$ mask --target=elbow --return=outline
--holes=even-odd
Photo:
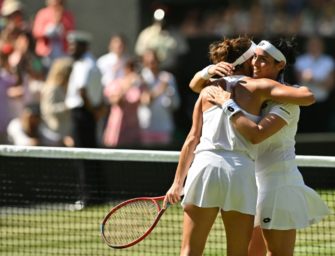
[[[200,140],[199,136],[193,135],[192,135],[188,137],[187,142],[189,145],[197,145],[200,141]]]
[[[191,148],[195,148],[196,146],[200,141],[200,137],[195,135],[189,135],[185,141],[184,146],[184,147]]]
[[[189,88],[194,92],[196,93],[200,93],[203,88],[204,87],[205,87],[207,80],[205,80],[197,73],[190,82],[189,84]]]
[[[302,106],[308,106],[314,104],[316,101],[315,97],[312,91],[308,88],[304,86],[300,88],[304,88],[306,92],[304,104],[303,102]]]
[[[192,91],[196,93],[200,93],[201,91],[201,87],[198,86],[197,83],[196,83],[192,81],[191,81],[189,85],[189,87]]]
[[[307,106],[314,104],[316,101],[315,97],[313,93],[311,93],[310,97],[309,95],[308,105]]]
[[[304,106],[309,106],[315,103],[316,101],[316,100],[313,94],[312,94],[308,96],[304,99],[304,101],[299,105]]]

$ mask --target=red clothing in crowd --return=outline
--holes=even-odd
[[[56,24],[56,11],[51,7],[45,7],[37,12],[33,27],[33,34],[36,39],[36,47],[35,52],[40,56],[48,56],[52,50],[50,40],[46,35],[47,30],[48,26]],[[66,52],[67,46],[66,36],[69,31],[74,30],[75,25],[74,21],[74,17],[70,11],[64,10],[63,14],[61,18],[60,22],[62,26],[62,31],[61,38],[63,47],[63,51]]]

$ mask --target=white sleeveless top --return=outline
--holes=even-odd
[[[214,106],[206,110],[203,114],[203,119],[202,134],[200,140],[200,142],[197,146],[195,152],[196,153],[203,151],[214,150],[224,150],[229,151],[240,152],[248,155],[250,158],[255,159],[256,152],[257,146],[252,144],[243,137],[232,125],[226,113],[222,110],[221,106]],[[244,76],[231,76],[224,79],[232,86],[239,80]],[[256,122],[260,121],[260,116],[254,115],[242,110],[246,117]]]

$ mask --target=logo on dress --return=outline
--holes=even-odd
[[[282,107],[279,107],[280,109],[289,115],[290,115],[290,112]]]
[[[271,218],[264,218],[263,221],[265,223],[269,223],[271,220]]]
[[[233,112],[234,110],[234,108],[230,106],[229,105],[227,109],[229,110],[227,111]]]

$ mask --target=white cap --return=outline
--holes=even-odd
[[[92,35],[89,33],[85,31],[80,31],[76,30],[78,31],[70,31],[67,36],[67,40],[70,42],[84,42],[88,43],[92,41]]]
[[[1,15],[4,16],[8,16],[12,14],[17,11],[19,11],[23,9],[23,6],[21,2],[16,0],[5,0],[2,5],[1,10]]]

